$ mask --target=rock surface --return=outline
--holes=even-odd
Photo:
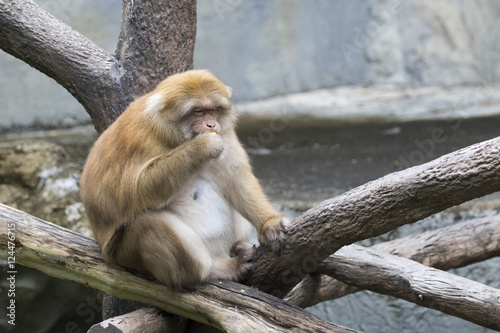
[[[48,221],[58,224],[89,236],[91,232],[79,195],[80,166],[73,162],[63,146],[45,141],[35,140],[21,140],[0,143],[0,202],[16,208]],[[97,292],[69,282],[56,279],[32,269],[16,265],[16,326],[7,324],[6,316],[0,317],[0,331],[5,332],[29,332],[34,333],[57,332],[73,332],[81,326],[81,333],[101,318],[100,297]],[[9,289],[8,280],[2,279],[0,283],[0,304],[8,304],[9,300],[5,291]],[[0,261],[0,271],[2,276],[6,276],[7,265]]]
[[[50,142],[38,141],[19,141],[15,142],[0,143],[0,202],[29,213],[45,220],[53,222],[91,237],[91,232],[89,226],[79,194],[80,166],[71,161],[69,156],[63,147]]]

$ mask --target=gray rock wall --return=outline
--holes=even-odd
[[[199,0],[198,5],[198,34],[195,53],[195,67],[209,69],[234,88],[236,101],[247,101],[290,93],[349,85],[383,85],[390,84],[411,86],[480,84],[491,80],[498,81],[500,74],[500,2],[494,0],[466,1],[438,0],[360,0],[342,1],[320,0],[312,1],[290,0]],[[70,126],[89,121],[88,116],[72,96],[50,79],[18,60],[0,51],[0,130],[5,131],[15,127],[42,126]],[[114,52],[120,26],[121,0],[36,0],[42,7],[87,36],[109,52]]]
[[[195,66],[209,68],[235,88],[236,100],[258,99],[270,96],[347,85],[373,85],[392,84],[414,86],[476,84],[500,78],[500,2],[492,0],[476,1],[413,0],[409,1],[392,0],[316,1],[284,0],[266,1],[219,0],[215,1],[198,1],[199,21],[195,60]]]

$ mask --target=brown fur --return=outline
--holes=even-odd
[[[245,152],[238,140],[234,131],[236,116],[230,102],[231,90],[208,71],[196,70],[170,76],[152,92],[136,100],[98,139],[88,157],[81,179],[81,195],[97,241],[108,261],[152,274],[162,282],[173,287],[191,286],[203,281],[218,279],[237,279],[250,268],[248,262],[252,254],[252,247],[244,245],[249,236],[243,217],[257,228],[260,242],[271,246],[276,250],[283,246],[286,229],[281,216],[272,208],[252,172]],[[207,220],[214,224],[214,234],[199,216],[197,205],[207,214]],[[199,219],[191,221],[183,211],[194,213]],[[214,207],[205,204],[211,199],[208,194],[214,196]],[[219,223],[219,219],[228,220],[228,224]],[[213,133],[215,123],[219,134]],[[226,215],[217,216],[219,211]]]

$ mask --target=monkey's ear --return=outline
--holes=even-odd
[[[226,91],[229,99],[232,97],[233,91],[231,87],[227,86],[226,87]]]
[[[159,93],[155,93],[147,98],[145,102],[145,111],[146,113],[151,115],[155,115],[163,108],[165,101],[163,95]]]

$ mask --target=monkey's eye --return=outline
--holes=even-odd
[[[196,108],[192,110],[192,113],[196,116],[201,116],[203,115],[205,111],[204,110],[199,108]]]

